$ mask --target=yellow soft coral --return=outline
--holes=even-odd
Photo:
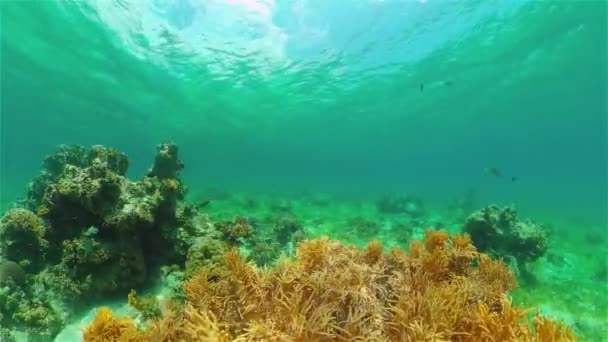
[[[152,322],[151,328],[140,334],[153,341],[319,341],[323,340],[394,341],[575,341],[569,328],[540,316],[529,322],[524,308],[513,307],[505,295],[516,285],[513,276],[504,264],[477,252],[467,236],[450,236],[443,232],[428,232],[423,242],[412,243],[409,253],[396,248],[385,254],[382,243],[372,242],[362,250],[325,238],[302,242],[297,249],[295,260],[284,260],[271,269],[259,269],[245,259],[234,249],[225,255],[222,266],[211,269],[202,269],[185,284],[187,302],[182,314]],[[172,324],[160,324],[168,318]]]
[[[102,307],[98,311],[94,320],[83,332],[84,341],[93,342],[143,342],[144,340],[142,334],[138,332],[135,324],[131,319],[119,317],[115,317],[110,309],[106,307]]]

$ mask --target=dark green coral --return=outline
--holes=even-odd
[[[16,262],[29,271],[39,271],[44,265],[49,247],[49,243],[46,239],[47,229],[45,222],[29,210],[21,208],[15,208],[6,212],[0,221],[0,247],[1,255],[5,258]]]
[[[43,293],[36,291],[31,287],[27,286],[16,286],[14,283],[7,286],[0,287],[0,325],[3,329],[0,333],[0,337],[6,337],[9,342],[10,331],[9,328],[17,328],[28,333],[31,341],[51,341],[55,335],[59,332],[65,321],[58,310],[54,309],[50,303],[48,296]]]
[[[0,286],[4,286],[7,284],[13,283],[19,285],[25,283],[27,275],[23,268],[18,264],[9,260],[0,260]]]
[[[540,225],[531,220],[522,220],[518,218],[516,210],[511,207],[500,208],[493,204],[470,215],[466,220],[464,230],[466,233],[470,234],[474,244],[480,251],[489,253],[503,258],[514,257],[520,265],[536,260],[546,252],[547,246],[546,230]]]
[[[184,263],[193,241],[181,241],[178,245],[180,225],[188,226],[193,214],[180,217],[177,210],[186,190],[179,178],[183,165],[179,159],[177,146],[171,143],[160,144],[149,174],[134,182],[126,177],[129,161],[126,154],[98,145],[87,148],[74,145],[64,145],[44,160],[42,173],[29,184],[25,208],[9,209],[0,222],[0,252],[2,257],[17,262],[31,273],[31,279],[24,288],[19,302],[26,306],[8,307],[12,301],[5,302],[2,308],[3,327],[41,327],[29,332],[43,336],[46,329],[50,341],[54,332],[56,311],[39,299],[41,295],[60,300],[64,304],[83,303],[82,299],[93,300],[109,295],[122,295],[132,288],[144,286],[150,272],[167,263]]]

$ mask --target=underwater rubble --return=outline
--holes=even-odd
[[[26,332],[32,341],[51,341],[73,317],[108,298],[123,298],[138,314],[137,320],[116,316],[109,308],[100,308],[94,321],[84,331],[84,341],[219,340],[325,339],[420,340],[447,340],[474,341],[487,339],[553,341],[575,339],[570,328],[539,315],[528,321],[525,309],[513,306],[506,296],[516,285],[516,276],[507,264],[494,258],[513,258],[522,265],[542,256],[546,248],[543,228],[530,221],[519,220],[514,209],[490,206],[470,215],[464,224],[464,236],[420,227],[442,228],[430,215],[420,199],[409,195],[389,195],[375,202],[375,212],[394,218],[388,232],[410,248],[388,250],[378,241],[359,249],[327,238],[313,238],[296,212],[298,203],[274,199],[269,202],[270,211],[263,218],[241,215],[213,219],[205,211],[209,203],[186,202],[187,189],[180,176],[184,167],[176,144],[169,142],[158,145],[151,167],[141,179],[131,180],[127,176],[130,161],[124,153],[102,146],[63,145],[43,160],[41,173],[27,186],[27,198],[0,218],[0,341],[13,341],[14,331]],[[369,241],[386,231],[385,223],[362,214],[344,220],[345,231]],[[162,301],[145,291],[160,280],[173,279],[169,296]],[[261,205],[255,197],[224,196],[224,200],[235,199],[239,210],[246,210],[248,215]],[[331,205],[330,197],[305,197],[303,201],[317,209]]]

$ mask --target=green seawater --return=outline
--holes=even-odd
[[[464,196],[472,197],[471,211],[490,204],[515,205],[520,214],[553,226],[551,250],[561,262],[542,258],[532,266],[539,279],[535,285],[518,289],[515,298],[571,325],[585,341],[601,341],[608,337],[606,257],[608,250],[608,139],[607,3],[603,1],[550,1],[344,0],[172,0],[24,1],[0,1],[0,213],[24,196],[27,183],[40,172],[42,159],[60,144],[105,145],[127,153],[132,163],[128,174],[137,179],[150,167],[157,143],[169,140],[179,144],[189,198],[211,198],[210,214],[220,217],[263,215],[277,198],[291,200],[295,211],[312,235],[328,234],[359,245],[374,237],[396,245],[399,238],[393,235],[357,236],[340,228],[353,215],[391,221],[374,212],[374,200],[385,193],[415,193],[441,222],[445,207]],[[232,198],[241,192],[260,199],[261,207],[247,212]],[[333,198],[322,210],[301,198],[322,193]],[[77,340],[82,321],[76,320],[57,341]],[[492,167],[500,170],[500,177],[485,172]]]

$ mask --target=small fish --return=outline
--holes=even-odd
[[[201,209],[207,206],[210,202],[210,200],[206,199],[208,200],[203,200],[196,203],[195,207],[198,209]]]
[[[420,83],[420,92],[423,92],[424,88],[424,83]]]
[[[499,169],[495,167],[489,167],[484,170],[486,174],[498,178],[502,178],[503,176],[503,174],[500,169]],[[511,182],[515,182],[518,178],[514,176],[510,177]]]

